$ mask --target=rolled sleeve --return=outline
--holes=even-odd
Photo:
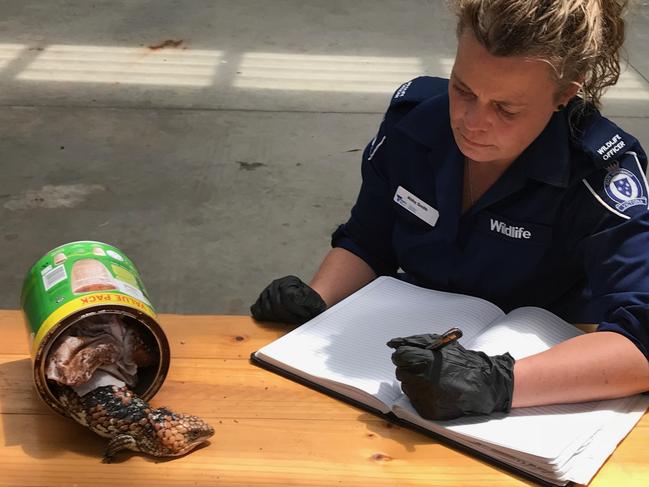
[[[649,360],[649,212],[645,212],[631,219],[602,231],[588,238],[585,255],[585,263],[592,292],[592,303],[597,316],[602,316],[597,331],[609,331],[619,333],[631,340]]]

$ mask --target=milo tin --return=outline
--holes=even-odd
[[[50,251],[33,265],[26,276],[22,289],[21,305],[30,339],[30,351],[33,362],[33,377],[39,395],[51,408],[64,415],[68,415],[50,389],[45,373],[47,357],[54,342],[69,328],[87,318],[103,314],[117,314],[120,320],[130,326],[135,326],[154,358],[151,364],[138,371],[138,381],[133,390],[145,400],[149,400],[160,388],[168,372],[170,353],[168,341],[156,318],[156,314],[137,270],[132,262],[122,251],[108,244],[92,241],[80,241],[63,245]]]

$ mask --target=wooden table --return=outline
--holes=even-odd
[[[202,485],[273,486],[305,485],[312,486],[406,486],[410,485],[495,486],[524,485],[528,482],[436,442],[421,434],[395,426],[375,416],[251,365],[248,360],[250,353],[285,333],[287,327],[258,324],[244,316],[195,316],[161,315],[160,320],[171,344],[172,358],[169,376],[151,404],[201,416],[215,426],[216,434],[208,445],[184,457],[163,461],[135,453],[122,453],[118,464],[99,463],[106,441],[73,421],[53,413],[37,396],[31,380],[31,365],[27,347],[27,334],[19,311],[0,311],[0,484],[13,486],[104,485],[112,487]],[[590,485],[632,486],[649,485],[649,416],[645,416],[619,447]]]

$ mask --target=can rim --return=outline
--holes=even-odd
[[[143,392],[138,394],[143,400],[148,401],[159,391],[168,373],[170,362],[170,347],[164,331],[157,321],[150,316],[127,306],[113,305],[105,305],[101,309],[89,308],[78,310],[60,321],[58,325],[47,332],[34,356],[33,377],[39,396],[51,409],[65,416],[70,416],[50,388],[45,373],[46,359],[54,342],[67,330],[72,326],[85,318],[102,314],[116,314],[132,318],[147,329],[156,341],[158,356],[157,369],[150,383],[146,384]]]

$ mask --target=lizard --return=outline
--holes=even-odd
[[[104,464],[114,462],[116,452],[127,449],[144,453],[157,457],[172,457],[184,455],[209,439],[214,433],[214,429],[199,417],[190,415],[176,413],[164,407],[154,409],[145,401],[125,386],[106,385],[96,388],[81,396],[68,386],[58,386],[58,399],[73,419],[101,436],[110,439],[102,460]]]

